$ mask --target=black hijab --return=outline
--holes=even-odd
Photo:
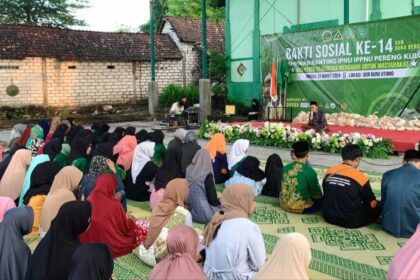
[[[114,132],[118,133],[120,136],[121,139],[123,137],[125,133],[125,129],[121,127],[116,127],[118,128],[115,128]]]
[[[158,170],[154,181],[155,189],[156,191],[162,188],[166,188],[167,183],[172,180],[176,178],[182,178],[184,177],[181,164],[182,158],[182,153],[180,147],[175,147],[168,149],[162,166]]]
[[[51,223],[51,226],[45,237],[41,240],[34,252],[32,259],[30,268],[29,279],[68,279],[70,272],[70,265],[74,252],[82,245],[79,239],[79,235],[87,230],[90,222],[91,212],[91,204],[87,201],[72,201],[63,204],[59,210],[57,215]]]
[[[0,224],[0,279],[25,279],[30,265],[31,251],[23,239],[23,236],[31,232],[34,219],[34,210],[30,207],[19,207],[10,209],[5,214],[3,220]]]
[[[258,100],[254,98],[253,100],[252,98],[251,112],[259,112],[259,102]]]
[[[58,139],[62,142],[64,142],[64,139],[68,130],[68,125],[63,123],[59,125],[58,126],[54,132],[51,138],[52,139]]]
[[[87,150],[91,144],[92,144],[91,139],[83,137],[78,137],[72,142],[71,147],[70,153],[67,160],[67,164],[70,165],[78,158],[84,157],[87,158],[87,153],[86,155]]]
[[[103,123],[98,126],[98,127],[95,131],[95,133],[94,133],[96,137],[100,137],[101,136],[109,131],[110,127],[108,124],[104,123]]]
[[[127,127],[125,131],[125,135],[130,135],[134,136],[136,132],[136,128],[131,126],[130,126],[128,127]]]
[[[263,187],[261,194],[269,196],[279,198],[282,182],[282,173],[283,163],[279,155],[275,154],[269,155],[265,169],[265,173],[267,180]]]
[[[18,145],[20,144],[15,144],[9,151],[7,156],[0,162],[0,181],[3,176],[6,170],[9,165],[12,158],[16,151],[17,151],[20,149],[24,149],[24,146]]]
[[[100,243],[92,243],[88,244],[84,244],[77,249],[73,255],[69,280],[110,280],[112,275],[114,264],[111,251],[106,244]]]
[[[153,142],[163,144],[164,139],[165,137],[164,133],[160,130],[156,130],[151,133],[150,132],[149,140]]]
[[[52,161],[48,161],[37,165],[33,171],[30,178],[30,186],[23,199],[23,204],[27,206],[31,198],[36,195],[47,195],[49,192],[52,184],[56,175],[60,170],[60,165],[56,162]]]
[[[95,148],[93,155],[103,156],[109,159],[113,159],[113,149],[116,144],[121,140],[120,135],[116,132],[112,132],[108,137],[107,141],[103,143],[98,144]]]
[[[145,130],[143,129],[139,131],[139,132],[135,134],[137,141],[138,144],[144,142],[148,140],[149,136],[148,132]]]
[[[265,177],[265,173],[259,168],[260,162],[256,157],[251,156],[247,156],[244,160],[241,165],[237,170],[238,173],[257,182],[262,181]]]
[[[69,144],[71,144],[76,137],[79,133],[81,131],[85,129],[81,126],[72,126],[68,131],[66,135],[66,139]]]
[[[46,143],[43,149],[43,153],[49,156],[50,160],[52,161],[61,150],[62,148],[62,144],[59,139],[53,139]]]

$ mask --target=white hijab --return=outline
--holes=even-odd
[[[310,245],[306,237],[300,233],[290,233],[283,236],[279,241],[269,259],[253,279],[255,280],[278,279],[294,280],[309,279],[307,271],[312,258],[311,254]]]
[[[241,139],[237,139],[234,143],[230,152],[228,166],[229,169],[232,169],[233,166],[240,161],[245,157],[246,157],[246,152],[249,147],[249,140]]]
[[[150,141],[146,141],[137,145],[134,152],[132,164],[131,168],[131,172],[133,183],[134,185],[137,177],[140,172],[141,172],[143,168],[151,159],[154,155],[154,153],[155,143]]]

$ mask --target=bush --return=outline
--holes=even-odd
[[[158,100],[159,106],[164,107],[171,107],[173,103],[180,100],[182,96],[187,96],[188,100],[190,104],[194,104],[199,102],[199,91],[198,86],[193,86],[183,87],[173,84],[169,84],[169,85],[165,87],[160,95]]]

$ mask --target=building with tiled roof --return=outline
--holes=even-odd
[[[201,69],[201,46],[202,42],[201,19],[186,18],[180,17],[173,17],[168,16],[163,17],[158,27],[158,32],[162,34],[168,34],[172,39],[181,51],[183,55],[183,62],[185,66],[183,74],[184,84],[197,83],[200,77]],[[224,52],[224,24],[207,20],[207,46],[208,52],[215,51]]]
[[[149,34],[136,33],[118,33],[83,31],[57,28],[20,25],[0,25],[0,92],[0,106],[8,106],[15,107],[33,105],[56,106],[79,106],[88,105],[133,102],[147,97],[147,84],[150,79],[150,39]],[[183,67],[183,54],[172,38],[165,34],[156,34],[155,39],[156,69],[156,78],[160,89],[171,83],[182,85],[184,78],[182,73]],[[19,88],[19,93],[15,96],[10,96],[4,93],[11,84]]]

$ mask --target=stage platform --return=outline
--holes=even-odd
[[[394,151],[399,152],[404,152],[407,150],[416,148],[420,140],[420,131],[396,131],[379,129],[359,127],[328,125],[329,130],[328,134],[339,132],[346,133],[352,133],[357,132],[363,134],[371,134],[376,137],[380,137],[392,140]],[[301,128],[302,123],[289,123],[283,122],[283,124],[292,126],[296,128]],[[264,124],[264,122],[252,121],[252,125],[255,127],[262,127]]]

